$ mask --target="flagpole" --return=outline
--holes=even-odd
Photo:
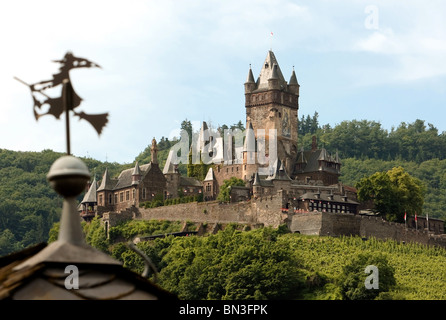
[[[417,212],[415,212],[415,217],[416,231],[417,229],[417,224],[418,226],[417,221]]]
[[[407,218],[407,212],[405,212],[404,217],[405,225],[406,230],[407,228],[406,220]]]
[[[273,32],[271,32],[270,35],[271,35],[270,40],[270,51],[272,51],[272,44]]]
[[[71,105],[72,96],[70,91],[69,89],[70,83],[69,79],[64,79],[63,81],[62,94],[62,98],[66,115],[66,135],[67,151],[67,155],[71,155],[70,144],[70,127],[69,116],[69,112]]]

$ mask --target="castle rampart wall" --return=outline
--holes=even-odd
[[[284,200],[281,191],[277,195],[259,198],[255,201],[247,201],[236,203],[221,204],[217,201],[203,202],[196,202],[151,208],[140,208],[136,218],[146,220],[156,219],[159,220],[179,220],[195,222],[224,223],[230,223],[232,222],[277,227],[281,224],[285,223],[288,215],[281,210]]]
[[[361,216],[352,214],[320,212],[305,212],[296,214],[291,218],[290,229],[293,232],[298,232],[303,234],[327,236],[352,235],[356,235],[367,238],[372,237],[379,239],[392,239],[406,243],[413,242],[430,245],[438,245],[446,247],[446,235],[436,235],[430,234],[425,230],[415,230],[407,227],[403,224],[385,221],[381,217]]]

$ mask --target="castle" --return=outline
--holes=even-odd
[[[234,136],[220,138],[210,134],[207,124],[203,122],[197,141],[193,141],[189,151],[200,160],[211,157],[212,163],[203,181],[190,177],[184,177],[179,173],[176,152],[171,150],[163,170],[159,167],[156,140],[152,139],[151,162],[147,164],[136,163],[134,168],[122,171],[117,179],[112,179],[106,169],[100,182],[93,181],[81,204],[81,215],[87,220],[96,215],[101,215],[107,229],[119,221],[129,219],[159,219],[191,221],[198,223],[227,223],[234,222],[251,225],[270,225],[276,227],[281,224],[287,224],[291,231],[315,234],[330,234],[324,221],[330,216],[332,234],[363,234],[358,223],[359,204],[356,197],[356,190],[339,182],[341,163],[338,153],[331,154],[324,148],[319,148],[315,136],[310,150],[298,149],[298,118],[300,85],[293,67],[289,81],[285,80],[274,53],[269,50],[256,82],[250,66],[245,86],[246,129],[243,135],[243,143],[234,145]],[[199,196],[205,201],[172,205],[148,209],[140,207],[143,202],[159,199],[173,199],[181,196]],[[244,181],[245,187],[232,187],[230,191],[230,203],[219,203],[216,199],[223,182],[233,176]],[[335,219],[350,220],[349,227],[342,230],[336,227]],[[430,218],[431,226],[443,223]]]

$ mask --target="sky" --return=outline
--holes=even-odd
[[[40,151],[45,149],[66,152],[64,117],[58,120],[50,115],[35,119],[33,113],[33,102],[28,88],[13,78],[19,78],[29,83],[49,79],[61,65],[52,61],[62,59],[67,51],[99,64],[102,68],[74,69],[70,74],[74,89],[84,100],[77,110],[87,113],[109,113],[109,120],[100,137],[89,123],[71,118],[71,150],[74,155],[110,162],[129,163],[155,139],[178,137],[181,121],[189,119],[197,131],[202,120],[214,127],[245,121],[244,87],[250,64],[256,79],[269,49],[274,52],[284,77],[288,81],[294,67],[300,85],[299,116],[318,113],[320,124],[336,125],[345,120],[367,120],[380,122],[383,128],[389,130],[402,122],[411,123],[418,119],[431,123],[441,131],[446,131],[446,2],[440,0],[424,1],[367,0],[311,1],[271,0],[195,0],[171,1],[140,0],[120,1],[111,0],[41,1],[16,0],[0,2],[0,148],[19,151]]]

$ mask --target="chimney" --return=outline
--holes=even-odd
[[[317,149],[317,140],[316,136],[312,136],[312,151],[318,150]]]

